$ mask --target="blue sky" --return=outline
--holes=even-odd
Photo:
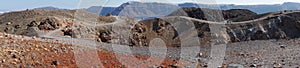
[[[92,6],[118,6],[123,3],[130,1],[150,2],[156,2],[171,3],[175,3],[192,2],[196,3],[215,4],[233,4],[244,5],[263,4],[280,4],[284,2],[300,2],[300,0],[2,0],[2,2],[0,4],[0,11],[3,10],[23,10],[29,8],[29,9],[34,8],[40,7],[51,6],[62,8],[72,9],[77,8],[84,8]]]

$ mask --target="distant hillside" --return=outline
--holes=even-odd
[[[122,16],[126,16],[139,19],[147,18],[152,17],[160,17],[168,15],[173,12],[181,8],[175,5],[168,4],[162,3],[149,3],[133,2],[127,2],[129,3],[125,3],[115,9],[112,13],[114,15]]]
[[[68,9],[62,9],[51,6],[47,6],[49,7],[42,7],[31,9],[34,10],[70,10]]]
[[[300,10],[300,3],[288,2],[282,4],[266,5],[243,5],[225,4],[204,4],[188,3],[184,3],[176,5],[164,3],[159,3],[151,2],[145,3],[132,1],[132,2],[123,3],[123,4],[118,7],[111,7],[93,6],[86,9],[86,10],[90,12],[95,13],[102,15],[110,14],[118,16],[126,16],[138,19],[148,19],[166,16],[171,14],[179,9],[184,8],[203,8],[224,10],[237,9],[247,9],[254,12],[259,14],[271,12],[276,12],[286,10]]]
[[[225,4],[218,5],[216,4],[212,5],[204,4],[188,3],[178,4],[178,6],[186,8],[193,7],[200,8],[204,8],[219,9],[225,10],[232,9],[247,9],[260,14],[262,13],[273,12],[281,11],[286,10],[300,10],[300,3],[288,2],[286,2],[282,4],[266,5],[241,5]]]
[[[103,16],[107,15],[108,14],[109,14],[114,11],[116,7],[107,7],[97,6],[93,6],[88,8],[85,10],[93,13],[99,14]]]

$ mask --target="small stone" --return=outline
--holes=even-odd
[[[33,36],[32,39],[36,39],[36,36]]]
[[[16,62],[11,62],[11,64],[16,65],[18,63]]]
[[[7,61],[4,59],[3,58],[1,62],[4,63]]]
[[[283,45],[280,45],[280,49],[281,48],[285,49],[287,47]]]
[[[151,67],[153,68],[157,68],[157,66],[155,65],[153,66]]]
[[[53,60],[52,65],[58,65],[60,63],[58,61],[54,61]]]
[[[244,68],[244,66],[240,64],[229,64],[224,68]]]
[[[45,51],[49,51],[49,49],[48,48],[44,48]]]
[[[208,67],[208,65],[206,64],[204,64],[203,67]]]
[[[12,23],[13,22],[8,22],[7,25],[11,25]]]
[[[254,58],[254,61],[257,61],[258,59],[259,58]]]
[[[8,35],[6,34],[3,36],[8,37]]]
[[[14,54],[13,54],[12,58],[18,58],[18,56]]]
[[[19,62],[19,59],[13,59],[14,62]]]
[[[100,38],[99,39],[98,37],[97,42],[102,42]]]
[[[282,65],[280,64],[276,64],[278,65],[274,65],[273,68],[282,68]]]
[[[250,67],[257,67],[257,65],[255,64],[251,64]]]
[[[205,55],[203,53],[199,53],[199,57],[203,57]]]

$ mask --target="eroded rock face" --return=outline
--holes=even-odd
[[[166,44],[166,46],[176,47],[180,47],[180,41],[178,37],[178,34],[174,27],[170,24],[172,23],[165,20],[156,18],[157,19],[146,20],[138,22],[141,23],[134,26],[136,27],[132,30],[133,33],[130,38],[131,38],[131,42],[136,45],[137,43],[141,46],[149,46],[150,41],[151,41],[156,38],[162,39]]]
[[[148,46],[147,38],[144,33],[147,31],[146,25],[145,25],[141,23],[140,24],[136,24],[132,30],[132,34],[130,38],[129,42],[131,46]]]
[[[277,39],[289,39],[298,38],[300,37],[298,33],[299,33],[300,28],[299,27],[298,21],[294,19],[292,19],[286,16],[274,16],[276,17],[271,17],[268,19],[257,22],[241,24],[229,25],[228,24],[227,31],[231,38],[231,41],[234,42],[246,41],[255,40],[260,40]]]
[[[168,22],[162,19],[156,18],[154,19],[152,19],[140,21],[136,21],[134,22],[139,22],[132,25],[126,25],[126,26],[130,28],[124,28],[123,29],[124,25],[119,27],[115,28],[115,30],[118,30],[118,28],[122,28],[120,32],[114,32],[116,31],[112,30],[112,27],[104,27],[100,28],[100,27],[95,30],[99,31],[95,34],[98,36],[96,40],[99,42],[110,43],[120,44],[124,45],[135,46],[149,46],[151,41],[156,38],[162,39],[166,44],[166,46],[171,47],[179,47],[180,45],[180,44],[177,32],[176,32],[174,27]],[[126,30],[125,32],[122,32],[122,29]],[[129,30],[128,33],[126,29],[130,29]]]

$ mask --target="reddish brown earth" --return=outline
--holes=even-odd
[[[40,68],[77,68],[76,62],[77,62],[74,55],[73,48],[76,45],[64,44],[63,44],[59,42],[50,42],[46,40],[38,40],[36,39],[26,40],[20,37],[14,37],[18,35],[9,35],[4,34],[4,35],[0,34],[0,63],[0,67],[3,68],[13,68],[20,67],[25,68],[29,67]],[[116,53],[111,52],[104,50],[99,50],[101,49],[97,50],[99,60],[105,68],[126,68],[125,66],[120,63],[116,56]],[[160,65],[156,66],[158,67],[158,66],[166,68],[170,68],[176,66],[177,66],[184,64],[183,63],[182,61],[180,65],[178,60],[170,59],[164,59],[164,62]],[[142,56],[136,55],[135,57],[140,60],[145,60],[149,59],[149,56]],[[149,67],[148,64],[141,64],[141,67]],[[120,54],[117,55],[121,56],[128,57],[128,55]],[[156,57],[155,56],[154,60],[158,59],[162,58]],[[128,61],[135,62],[136,62],[129,59]],[[84,55],[87,56],[93,56],[91,55]]]

